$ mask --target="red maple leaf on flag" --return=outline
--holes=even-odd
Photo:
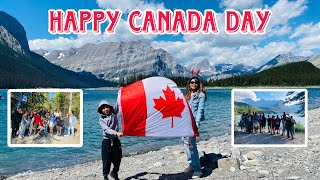
[[[173,128],[174,124],[173,116],[174,117],[182,117],[181,114],[185,107],[184,102],[183,104],[183,99],[179,98],[179,96],[176,100],[175,93],[175,92],[168,87],[170,86],[167,86],[166,90],[163,90],[164,96],[165,94],[165,100],[164,98],[160,96],[159,99],[153,98],[155,104],[154,108],[160,112],[161,112],[163,116],[162,115],[163,120],[165,118],[172,117],[171,128]]]

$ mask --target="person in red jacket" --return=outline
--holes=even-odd
[[[44,135],[43,131],[44,133],[44,121],[40,118],[39,122],[38,120],[38,125],[37,130],[39,130],[37,134],[38,135]]]
[[[35,111],[34,110],[34,114],[33,118],[34,118],[33,122],[32,126],[33,124],[32,132],[34,130],[35,131],[34,134],[37,134],[37,129],[38,131],[39,124],[41,120],[41,118],[39,114]]]
[[[272,118],[270,118],[269,114],[267,119],[268,127],[268,131],[270,134],[271,130],[271,124]]]

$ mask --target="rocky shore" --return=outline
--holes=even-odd
[[[305,148],[299,147],[294,148],[290,147],[282,148],[235,148],[231,146],[231,138],[230,134],[212,138],[205,141],[198,142],[199,153],[204,175],[201,179],[232,179],[230,180],[247,179],[280,179],[289,180],[302,179],[315,180],[320,179],[320,116],[320,109],[316,109],[309,111],[309,124],[308,147]],[[165,147],[157,151],[153,151],[143,154],[126,157],[122,158],[121,169],[119,173],[120,179],[188,179],[192,176],[183,172],[187,165],[182,143],[181,145]],[[63,168],[52,169],[39,172],[25,172],[10,177],[7,179],[70,179],[97,180],[103,179],[102,174],[101,161],[92,162]]]

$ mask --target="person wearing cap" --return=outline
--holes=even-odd
[[[193,77],[191,78],[190,78],[187,84],[186,91],[186,99],[187,99],[191,109],[193,117],[194,117],[197,128],[201,127],[200,126],[200,122],[204,120],[204,109],[206,97],[205,89],[202,85],[199,77]],[[187,158],[189,165],[185,170],[184,172],[188,173],[193,171],[192,179],[193,178],[200,178],[202,175],[201,167],[196,143],[196,137],[184,137],[183,140],[184,140],[185,150],[187,157]]]
[[[113,179],[118,180],[118,174],[120,166],[122,155],[121,143],[118,137],[122,136],[124,134],[121,132],[119,132],[119,129],[117,116],[118,110],[118,106],[112,107],[107,101],[103,100],[99,103],[98,110],[98,111],[101,116],[99,120],[99,122],[103,130],[103,138],[101,150],[103,165],[103,175],[105,180],[107,180],[110,170],[111,162],[113,165],[113,169],[110,175]]]

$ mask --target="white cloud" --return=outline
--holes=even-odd
[[[281,25],[287,25],[288,21],[293,18],[300,16],[307,8],[307,0],[288,1],[289,0],[279,0],[270,8],[272,12],[272,16],[269,23],[270,28]]]
[[[291,39],[298,38],[298,43],[302,48],[303,49],[311,49],[320,48],[320,22],[319,22],[315,24],[313,23],[303,24],[298,27],[295,29],[295,33],[290,36]]]
[[[261,8],[262,4],[262,0],[222,0],[220,3],[220,7],[227,8],[229,8],[239,10],[254,8]]]
[[[103,36],[103,40],[106,41],[110,42],[123,41],[136,41],[138,40],[146,42],[150,42],[155,38],[157,37],[157,34],[138,34],[138,35],[131,33],[127,24],[127,21],[121,19],[117,27],[116,32],[115,34],[109,34],[108,32],[104,32]]]
[[[155,41],[150,44],[155,48],[161,48],[167,51],[180,63],[186,65],[205,59],[209,60],[210,64],[229,63],[243,63],[247,65],[254,66],[259,66],[265,63],[270,60],[274,57],[281,53],[285,53],[295,51],[296,47],[294,43],[286,42],[272,42],[262,47],[254,46],[256,45],[246,45],[238,47],[217,47],[213,46],[208,42],[197,42],[193,41],[179,42],[157,42]]]
[[[138,9],[142,10],[149,9],[155,10],[160,9],[165,9],[164,4],[162,3],[156,3],[148,2],[144,0],[97,0],[97,5],[98,3],[99,7],[107,9],[118,9],[122,10],[123,13],[127,13],[132,10],[134,9]]]
[[[284,25],[276,27],[275,27],[271,30],[269,32],[267,36],[269,37],[276,36],[280,36],[287,35],[291,33],[292,29],[289,25]]]
[[[228,34],[224,31],[225,27],[225,14],[223,13],[216,13],[216,17],[217,23],[219,27],[219,34],[204,34],[200,33],[196,34],[185,34],[182,38],[186,41],[206,42],[210,42],[210,46],[213,47],[238,47],[242,45],[249,45],[258,43],[262,41],[265,35],[240,34],[242,33],[232,34],[233,35]]]
[[[255,93],[256,92],[250,91],[235,91],[234,96],[235,101],[241,102],[245,99],[249,99],[248,98],[253,100],[254,101],[258,101],[261,99],[257,98],[257,97]]]
[[[77,35],[76,39],[60,37],[51,40],[45,39],[40,39],[30,40],[28,41],[30,49],[33,50],[42,49],[50,51],[53,50],[65,50],[71,48],[78,48],[84,46],[85,44],[92,43],[98,43],[102,41],[102,35],[90,32],[84,35]]]
[[[105,31],[103,34],[94,34],[90,32],[86,34],[79,35],[75,38],[69,38],[59,37],[55,39],[50,40],[46,39],[41,39],[29,40],[29,45],[31,50],[43,49],[48,51],[55,50],[63,50],[71,48],[78,48],[88,43],[98,43],[107,41],[108,42],[131,41],[135,41],[139,40],[145,42],[150,42],[158,36],[154,34],[142,34],[140,35],[132,34],[129,30],[126,20],[121,19],[117,26],[114,34],[110,34]],[[149,2],[142,0],[97,0],[99,7],[106,9],[119,9],[126,13],[134,9],[138,9],[142,10],[149,9],[155,10],[160,9],[165,9],[164,4],[162,3],[155,3]]]
[[[264,5],[264,9],[271,9],[273,14],[268,25],[267,31],[264,35],[238,34],[228,35],[223,30],[225,25],[224,14],[220,12],[216,14],[220,32],[219,34],[189,34],[183,36],[184,41],[180,42],[153,42],[152,46],[156,48],[162,48],[166,50],[171,54],[182,64],[188,64],[208,58],[211,64],[224,63],[242,63],[253,66],[259,66],[265,63],[281,53],[294,52],[292,53],[302,55],[310,54],[310,51],[305,51],[302,53],[301,48],[293,41],[284,41],[272,42],[272,38],[276,36],[282,36],[290,34],[293,30],[289,24],[289,20],[301,15],[307,8],[307,1],[305,0],[290,1],[286,0],[280,0],[270,7]],[[237,2],[243,7],[262,7],[261,2],[245,1],[232,1],[226,0],[221,2],[222,6],[228,8],[233,8],[233,3]],[[302,44],[312,43],[317,45],[316,41],[312,41],[308,39],[304,39],[299,42],[302,46]],[[264,41],[268,40],[267,43]]]

